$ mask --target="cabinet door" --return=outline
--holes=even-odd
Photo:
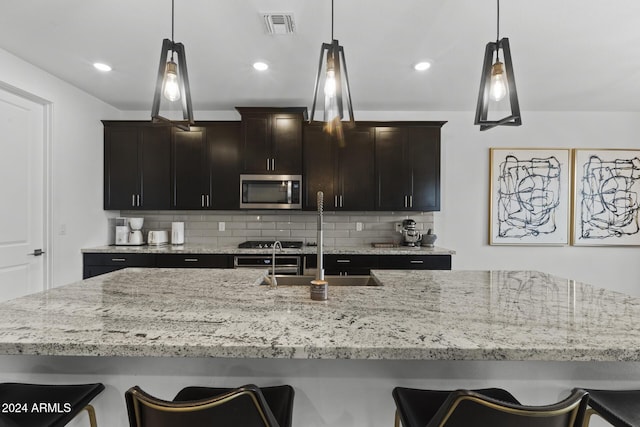
[[[240,201],[239,196],[240,192],[239,183],[241,144],[241,130],[239,122],[222,122],[207,125],[208,156],[211,172],[210,189],[211,187],[210,208],[215,209],[238,209]]]
[[[342,274],[353,275],[362,275],[369,274],[371,269],[374,269],[378,267],[378,255],[338,255],[328,254],[324,256],[324,267],[326,275],[338,275]]]
[[[409,194],[409,188],[407,177],[410,173],[411,164],[406,163],[404,151],[405,131],[400,128],[385,127],[376,129],[375,140],[376,184],[376,210],[404,210],[408,208],[407,202]]]
[[[173,134],[173,188],[172,207],[178,209],[202,209],[207,207],[207,196],[210,200],[208,185],[209,181],[206,133],[204,128],[192,127],[190,131],[183,131],[175,128]]]
[[[230,267],[229,256],[221,254],[157,254],[157,267],[174,268],[226,268]]]
[[[111,127],[105,126],[104,157],[104,209],[131,209],[137,206],[136,198],[139,192],[139,174],[138,168],[139,162],[138,127]]]
[[[430,270],[451,270],[451,255],[385,255],[379,257],[379,264],[378,268],[383,269],[401,269]]]
[[[336,176],[338,191],[338,208],[344,210],[373,210],[374,206],[375,192],[374,163],[374,129],[369,127],[345,130],[345,144],[335,141],[338,163],[338,168]]]
[[[409,133],[407,142],[409,148],[407,151],[412,164],[411,168],[412,172],[411,209],[421,211],[436,211],[440,209],[440,128],[418,127],[408,129]]]
[[[319,125],[308,125],[304,127],[303,147],[304,151],[303,194],[303,209],[313,210],[317,210],[317,192],[321,190],[324,194],[324,210],[334,210],[334,172],[335,164],[334,145],[330,136]]]
[[[271,172],[281,174],[302,174],[302,124],[299,115],[287,114],[274,114],[272,117],[272,133],[271,142],[272,146],[271,159]]]
[[[244,115],[242,119],[243,149],[243,169],[244,173],[266,173],[270,172],[271,166],[271,115],[263,114],[261,115]]]
[[[171,205],[171,177],[170,173],[171,159],[171,129],[168,127],[143,127],[141,131],[140,147],[141,145],[140,168],[140,208],[149,209],[169,209]]]

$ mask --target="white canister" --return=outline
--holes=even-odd
[[[184,222],[172,222],[171,233],[171,244],[177,245],[184,244]]]

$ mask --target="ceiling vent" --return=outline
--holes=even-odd
[[[295,26],[293,16],[293,14],[289,13],[264,13],[262,14],[266,29],[267,33],[272,35],[291,34],[295,32]]]

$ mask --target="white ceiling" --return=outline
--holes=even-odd
[[[485,44],[496,39],[496,1],[488,0],[335,0],[335,36],[345,48],[355,110],[411,110],[422,111],[475,110]],[[330,0],[176,0],[175,41],[184,43],[195,110],[229,110],[236,106],[310,106],[321,43],[330,41]],[[500,36],[510,39],[521,110],[640,111],[640,3],[636,0],[599,1],[593,0],[502,0]],[[171,37],[171,0],[1,0],[0,23],[0,47],[123,110],[150,110],[162,40]],[[292,12],[298,30],[291,36],[266,35],[260,12]],[[426,57],[434,63],[431,69],[423,73],[414,72],[412,65]],[[91,66],[96,60],[111,64],[113,71],[104,75]],[[250,66],[258,59],[271,65],[267,72],[259,73]]]

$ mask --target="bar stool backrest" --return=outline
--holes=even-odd
[[[156,398],[146,393],[137,386],[131,388],[125,394],[130,425],[132,427],[173,427],[179,425],[194,427],[210,427],[216,425],[233,425],[251,427],[279,427],[264,398],[258,387],[254,385],[245,385],[221,395],[201,400],[174,402]]]
[[[562,401],[554,404],[543,406],[528,406],[505,402],[468,390],[458,390],[451,393],[447,399],[427,425],[427,427],[467,427],[480,426],[503,427],[580,427],[583,421],[587,403],[588,394],[582,391],[574,391],[569,397]]]

